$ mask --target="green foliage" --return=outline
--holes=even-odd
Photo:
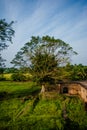
[[[3,74],[4,72],[4,68],[0,68],[0,81],[5,81],[6,79]]]
[[[3,74],[5,69],[6,68],[0,68],[0,74]]]
[[[54,37],[44,36],[40,38],[39,36],[37,37],[32,37],[30,41],[31,42],[26,43],[22,49],[17,53],[15,57],[12,61],[11,63],[12,63],[16,66],[26,67],[30,67],[30,72],[32,75],[35,81],[40,83],[40,84],[52,81],[53,83],[57,81],[55,80],[58,80],[59,73],[59,69],[57,68],[61,65],[65,65],[68,61],[69,62],[71,55],[76,54],[77,54],[73,49],[70,45],[59,39],[55,39]]]
[[[26,76],[20,73],[14,73],[13,75],[12,73],[11,79],[14,81],[26,81]]]
[[[0,81],[6,81],[6,78],[4,76],[0,75]]]
[[[4,50],[7,46],[5,42],[8,41],[12,42],[12,36],[14,35],[14,31],[12,27],[12,25],[14,22],[13,21],[9,23],[7,23],[5,19],[1,19],[0,22],[0,52],[3,48]]]
[[[20,72],[16,73],[13,73],[11,76],[10,80],[15,81],[31,81],[32,80],[32,76],[28,74],[18,73]]]
[[[9,23],[7,23],[5,19],[0,19],[0,52],[2,51],[2,50],[7,48],[9,46],[5,43],[7,42],[8,42],[8,41],[12,43],[12,38],[14,34],[14,29],[13,31],[12,25],[14,22],[13,21]],[[4,61],[6,61],[2,58],[1,53],[0,54],[0,67],[4,67],[5,66]]]
[[[68,117],[73,123],[77,124],[80,130],[81,130],[86,127],[87,129],[87,113],[84,108],[84,104],[79,100],[75,98],[74,97],[70,103],[70,100],[67,106],[67,109]]]
[[[72,74],[73,75],[72,79],[77,80],[86,80],[87,78],[87,66],[84,66],[81,64],[77,65],[75,65],[73,69]]]
[[[78,81],[81,80],[79,81],[83,80],[87,80],[87,66],[83,66],[82,64],[75,65],[77,64],[73,65],[68,64],[63,68],[63,72],[64,72],[64,70],[68,77],[67,78],[67,79],[75,81]]]
[[[16,73],[20,70],[19,69],[12,67],[10,68],[4,68],[4,73],[8,74],[11,73]]]

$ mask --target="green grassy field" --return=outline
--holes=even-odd
[[[69,129],[74,130],[78,128],[80,130],[85,130],[87,127],[87,114],[84,109],[82,101],[77,97],[67,97],[63,95],[59,95],[56,93],[52,92],[48,93],[48,92],[42,95],[39,95],[40,90],[41,88],[34,83],[32,82],[0,82],[0,130],[69,130],[67,129],[69,126]],[[67,112],[64,114],[65,110]],[[65,119],[66,118],[64,116],[69,117]],[[68,127],[67,125],[68,122]]]
[[[0,130],[3,129],[9,128],[13,121],[16,120],[16,117],[17,119],[21,111],[24,111],[22,110],[27,108],[25,107],[29,104],[27,103],[30,103],[32,98],[33,101],[33,99],[38,92],[40,91],[40,87],[38,86],[36,86],[36,84],[32,82],[0,82]]]

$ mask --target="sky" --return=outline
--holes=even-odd
[[[23,47],[26,42],[30,41],[32,35],[33,36],[46,36],[44,35],[54,36],[54,38],[60,39],[71,45],[73,48],[78,54],[77,56],[73,56],[72,59],[72,64],[80,64],[87,65],[87,19],[87,0],[0,0],[0,19],[4,19],[5,18],[8,23],[11,21],[15,21],[13,27],[15,31],[15,35],[13,39],[13,44],[9,44],[9,45],[8,49],[3,51],[2,53],[3,59],[4,57],[7,61],[6,62],[7,67],[11,67],[12,66],[10,63],[13,58],[14,58],[15,54],[19,51],[21,47]]]

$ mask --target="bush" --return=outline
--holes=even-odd
[[[20,73],[15,73],[11,75],[11,79],[14,81],[26,81],[27,80],[25,75],[24,75]]]
[[[0,81],[6,81],[6,78],[2,76],[0,76]]]

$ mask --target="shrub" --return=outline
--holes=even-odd
[[[0,81],[6,81],[6,78],[2,76],[0,76]]]
[[[20,73],[15,73],[11,75],[11,79],[14,81],[26,81],[26,76]]]

